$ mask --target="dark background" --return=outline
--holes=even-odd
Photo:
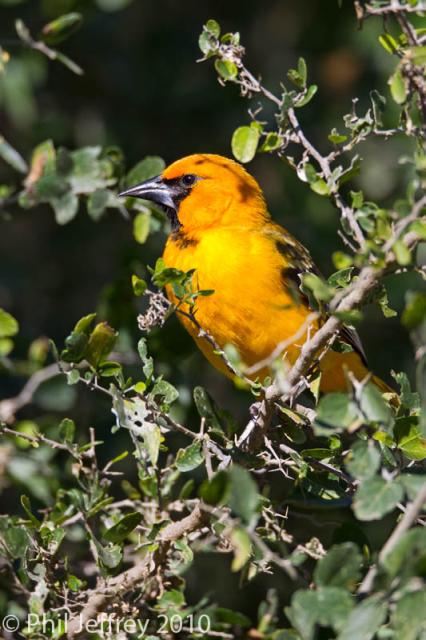
[[[369,105],[369,91],[374,87],[388,96],[387,80],[394,61],[377,44],[380,22],[368,22],[358,31],[351,1],[343,0],[341,8],[331,0],[206,1],[136,0],[120,11],[106,11],[93,2],[65,0],[30,1],[14,7],[0,6],[0,42],[13,53],[7,75],[0,75],[0,131],[26,158],[37,143],[51,137],[56,146],[117,145],[124,151],[129,169],[145,155],[161,155],[167,163],[193,152],[210,152],[230,155],[230,139],[235,127],[249,122],[248,107],[256,108],[260,102],[243,100],[234,86],[220,87],[211,63],[199,64],[198,36],[206,19],[215,18],[224,30],[240,31],[248,65],[273,90],[279,92],[279,83],[301,55],[306,59],[311,80],[319,85],[318,95],[301,114],[304,129],[321,150],[328,149],[327,135],[333,127],[343,131],[342,115],[350,111],[352,97],[359,97],[357,108],[361,114]],[[58,227],[49,206],[0,213],[0,305],[15,315],[21,327],[14,358],[24,358],[32,341],[46,335],[61,345],[77,319],[95,309],[119,331],[130,353],[139,336],[135,323],[136,309],[130,285],[131,274],[156,261],[165,239],[163,232],[154,233],[142,247],[134,241],[130,222],[111,210],[96,224],[83,209],[68,226]],[[265,190],[272,214],[307,246],[325,275],[334,271],[330,254],[343,247],[336,233],[339,216],[329,201],[314,194],[278,158],[260,155],[248,166]],[[150,338],[150,345],[160,370],[182,391],[177,415],[195,428],[197,420],[191,401],[191,388],[200,383],[243,424],[250,397],[211,369],[173,318]],[[21,415],[43,421],[67,414],[75,418],[83,434],[92,425],[107,443],[101,456],[126,448],[125,438],[109,435],[112,422],[109,405],[86,391],[58,383],[41,391],[37,404]],[[13,20],[19,15],[36,35],[45,22],[73,9],[84,14],[83,27],[59,48],[84,68],[84,77],[75,76],[61,65],[17,46]],[[412,353],[409,341],[397,318],[385,321],[378,309],[369,309],[359,329],[373,370],[389,381],[389,369],[409,370]],[[397,198],[408,167],[395,164],[403,142],[397,139],[389,143],[370,141],[362,146],[364,161],[361,175],[350,187],[364,190],[367,197],[387,204]],[[350,512],[340,511],[316,516],[295,507],[288,526],[303,540],[329,529],[331,540]],[[220,586],[220,564],[215,556],[200,568],[201,575],[208,575],[217,598],[229,606],[249,607],[246,592],[237,592],[237,585]],[[389,282],[390,304],[401,311],[406,289],[414,275],[403,275]],[[23,378],[0,371],[0,397],[8,397],[21,389]],[[4,509],[16,509],[17,493],[12,489],[1,496]],[[7,166],[0,161],[0,180],[11,179]],[[270,105],[265,105],[264,120],[271,119]],[[374,532],[378,545],[387,532]],[[248,589],[264,589],[257,581]],[[129,476],[134,471],[123,466]]]

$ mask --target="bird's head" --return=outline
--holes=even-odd
[[[256,180],[238,163],[222,156],[210,154],[196,154],[178,160],[166,168],[162,174],[130,188],[120,194],[120,196],[131,196],[155,202],[165,210],[171,222],[172,230],[176,232],[181,228],[186,231],[209,228],[215,226],[229,226],[250,225],[264,222],[268,216],[262,192]]]

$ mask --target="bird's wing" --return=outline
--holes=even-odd
[[[308,296],[301,289],[301,276],[305,273],[312,273],[322,278],[322,274],[314,262],[308,250],[293,236],[279,225],[273,224],[266,229],[266,233],[275,243],[276,249],[283,257],[283,277],[296,289],[299,300],[307,306],[311,306]],[[367,358],[360,338],[356,330],[352,326],[344,325],[338,334],[341,341],[351,346],[356,353],[358,353],[363,363],[367,366]],[[325,319],[327,316],[327,306],[322,306],[319,311],[324,314]]]

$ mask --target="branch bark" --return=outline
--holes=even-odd
[[[157,541],[160,546],[158,551],[149,554],[133,567],[106,581],[90,595],[86,604],[78,615],[73,616],[68,620],[67,631],[68,640],[76,638],[83,633],[88,622],[96,618],[112,600],[122,596],[136,588],[158,569],[158,558],[164,559],[171,544],[189,533],[202,527],[206,522],[206,515],[197,504],[192,512],[187,516],[180,520],[167,525],[160,534]]]
[[[413,502],[408,507],[405,512],[403,517],[395,528],[380,552],[377,565],[373,565],[369,570],[361,584],[358,590],[358,594],[368,594],[371,590],[378,571],[378,566],[395,547],[401,538],[410,528],[417,518],[423,506],[426,502],[426,483]]]

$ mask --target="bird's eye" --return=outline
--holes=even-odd
[[[187,174],[182,177],[182,183],[186,186],[192,186],[196,181],[196,176],[193,174]]]

